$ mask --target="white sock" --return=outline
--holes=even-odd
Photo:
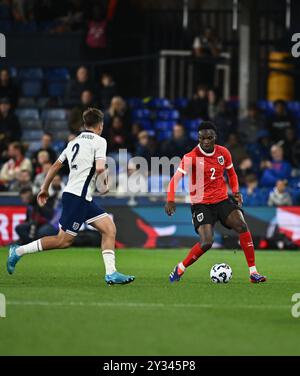
[[[181,261],[178,265],[179,269],[183,272],[184,272],[186,268]]]
[[[16,253],[18,256],[22,256],[25,254],[35,253],[43,250],[42,248],[41,239],[34,241],[26,245],[23,245],[19,247],[16,249]]]
[[[253,267],[249,267],[250,274],[254,273],[258,273],[257,272],[256,266],[251,266]]]
[[[102,251],[102,254],[105,266],[106,272],[108,275],[113,273],[116,271],[115,262],[115,254],[114,250],[111,250],[107,249]]]

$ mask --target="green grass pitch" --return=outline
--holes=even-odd
[[[169,284],[168,276],[174,265],[186,255],[187,250],[150,250],[134,249],[117,251],[117,264],[120,271],[136,275],[136,281],[131,285],[109,287],[103,282],[104,267],[98,250],[89,248],[47,252],[24,257],[18,265],[14,276],[6,274],[5,266],[7,253],[5,248],[0,250],[0,293],[5,294],[7,301],[7,317],[0,320],[0,355],[300,355],[300,318],[293,318],[291,314],[291,296],[300,291],[299,272],[300,252],[257,251],[257,265],[269,278],[267,283],[255,285],[249,283],[246,263],[242,252],[211,250],[189,269],[180,283]],[[212,265],[219,262],[226,262],[233,268],[233,278],[228,285],[213,284],[208,277]]]

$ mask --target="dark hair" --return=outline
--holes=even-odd
[[[199,132],[203,130],[214,130],[216,134],[217,133],[217,129],[215,125],[215,124],[211,123],[213,122],[207,121],[203,121],[200,125],[198,129],[198,133]]]
[[[51,132],[47,131],[46,131],[42,134],[50,137],[53,139],[53,134]]]
[[[284,105],[282,106],[286,106],[286,102],[282,99],[278,99],[274,101],[274,106],[278,105],[279,104]]]
[[[27,186],[23,187],[19,192],[19,196],[20,195],[27,193],[33,193],[32,190],[33,189],[29,186]]]
[[[104,118],[104,116],[103,112],[95,108],[88,108],[83,114],[83,120],[85,127],[89,127],[94,128],[96,127],[98,123],[102,123]]]
[[[25,155],[25,150],[24,145],[23,145],[19,142],[15,141],[15,142],[10,143],[10,147],[11,145],[14,149],[18,149],[22,154],[23,155]]]

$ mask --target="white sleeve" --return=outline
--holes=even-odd
[[[65,148],[60,155],[58,159],[61,163],[65,163],[63,162],[67,159],[66,150]]]
[[[98,137],[96,142],[95,145],[95,160],[97,160],[101,159],[106,160],[107,142],[104,138],[100,137]]]

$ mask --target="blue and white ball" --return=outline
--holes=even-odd
[[[211,281],[214,283],[228,283],[232,277],[232,270],[230,266],[224,263],[220,263],[222,264],[216,264],[211,268],[210,275]]]

